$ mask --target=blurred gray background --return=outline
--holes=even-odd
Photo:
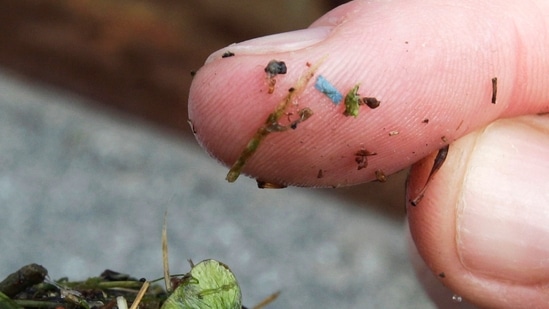
[[[416,280],[409,261],[404,234],[404,173],[391,176],[386,184],[375,183],[337,190],[290,188],[279,190],[259,190],[254,181],[244,177],[231,185],[224,180],[227,169],[208,157],[190,135],[186,122],[186,103],[191,71],[199,67],[210,52],[236,41],[271,33],[304,27],[339,1],[277,1],[267,0],[226,2],[221,0],[155,1],[138,0],[94,1],[21,0],[1,3],[0,16],[0,81],[0,278],[29,263],[43,264],[53,279],[66,276],[76,280],[98,275],[106,268],[150,279],[161,277],[162,269],[160,238],[164,212],[168,210],[168,229],[172,273],[183,273],[189,271],[188,258],[196,262],[209,258],[220,260],[231,267],[240,282],[245,306],[251,306],[279,289],[283,294],[268,308],[433,308]]]
[[[3,71],[0,75],[0,197],[0,278],[28,263],[39,263],[47,268],[52,278],[67,276],[74,280],[98,275],[107,268],[150,279],[162,276],[161,247],[160,241],[163,215],[168,210],[169,249],[172,272],[181,273],[189,271],[187,259],[200,260],[212,258],[225,262],[232,268],[242,287],[244,304],[251,306],[275,291],[282,291],[281,297],[269,308],[427,308],[431,306],[416,280],[408,258],[404,233],[403,174],[392,177],[388,184],[374,183],[353,188],[332,190],[289,188],[281,190],[259,190],[252,179],[243,178],[232,185],[223,180],[227,170],[210,158],[191,140],[183,140],[141,121],[103,110],[90,109],[86,100],[73,94],[26,82]]]

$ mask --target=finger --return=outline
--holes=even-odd
[[[310,81],[299,87],[300,93],[290,98],[291,103],[277,124],[287,125],[296,120],[301,109],[309,107],[313,115],[294,129],[270,134],[261,142],[244,166],[243,173],[268,182],[306,186],[343,186],[373,180],[377,173],[388,175],[413,163],[446,144],[498,118],[530,113],[549,111],[549,93],[546,89],[549,61],[545,54],[545,46],[549,46],[549,37],[546,27],[549,5],[542,1],[494,1],[490,3],[474,1],[355,1],[334,10],[305,30],[258,39],[227,47],[213,54],[195,76],[189,97],[189,114],[198,140],[212,155],[229,166],[235,162],[251,139],[279,103],[284,101],[301,76],[311,68],[306,65],[320,65]],[[357,117],[344,115],[344,103],[336,104],[313,85],[320,74],[345,95],[359,84],[359,95],[377,98],[382,104],[376,109],[361,106]],[[274,93],[269,93],[270,83],[264,69],[271,59],[284,61],[288,72],[275,77]],[[492,80],[497,77],[496,105],[492,103]],[[232,52],[235,56],[223,58],[225,52]],[[377,155],[359,156],[366,151]]]
[[[470,303],[462,297],[449,289],[440,282],[437,275],[434,275],[425,262],[419,254],[410,234],[407,232],[407,237],[410,260],[415,271],[417,279],[418,279],[426,293],[436,306],[437,308],[452,309],[471,309],[478,308]]]
[[[549,216],[547,209],[549,201],[549,116],[524,116],[516,118],[497,121],[485,128],[474,132],[451,145],[445,164],[433,178],[420,204],[416,207],[408,206],[410,230],[419,252],[433,273],[443,284],[462,297],[482,307],[507,308],[541,308],[546,306],[549,295]],[[413,198],[423,186],[433,161],[431,156],[413,165],[408,190],[408,197]]]

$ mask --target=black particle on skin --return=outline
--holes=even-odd
[[[264,69],[267,74],[269,78],[271,78],[279,74],[286,74],[287,72],[287,68],[285,62],[276,60],[271,60],[268,64]]]
[[[371,108],[371,109],[375,109],[375,108],[379,107],[381,102],[374,97],[365,97],[361,100],[363,100],[364,104]]]
[[[230,51],[226,51],[222,56],[222,58],[226,58],[231,57],[236,55]]]
[[[493,77],[491,81],[492,81],[492,93],[491,102],[492,104],[496,104],[497,94],[497,77]]]
[[[275,77],[279,74],[285,74],[287,73],[287,69],[286,64],[282,61],[275,60],[271,60],[268,64],[264,69],[267,75],[269,88],[268,89],[268,93],[271,94],[273,93],[275,89],[276,81]]]

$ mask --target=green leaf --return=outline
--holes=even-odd
[[[241,291],[236,278],[227,265],[212,259],[205,260],[193,266],[190,272],[183,277],[183,281],[172,294],[164,303],[161,309],[201,309],[208,308],[231,309],[242,309],[241,295]]]

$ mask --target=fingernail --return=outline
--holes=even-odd
[[[229,52],[235,55],[249,55],[284,52],[299,50],[313,45],[324,40],[329,34],[334,27],[317,27],[271,35],[250,40],[230,45],[222,49],[217,51],[210,55],[206,61],[208,63],[214,60],[222,57],[225,53]]]
[[[532,117],[533,121],[511,120],[498,121],[490,126],[478,136],[468,164],[457,214],[457,244],[459,255],[464,266],[474,273],[497,279],[510,280],[514,282],[535,283],[549,279],[549,159],[549,137],[546,133],[549,128]]]

